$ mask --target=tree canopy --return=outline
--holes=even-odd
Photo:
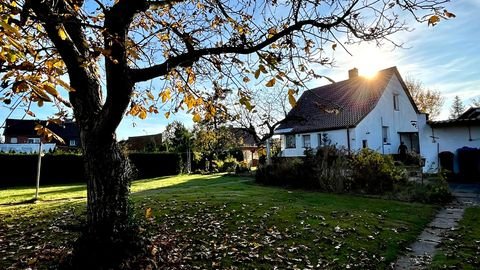
[[[431,119],[435,119],[440,115],[445,99],[438,90],[434,90],[426,88],[421,81],[411,77],[406,77],[405,83],[411,95],[419,110],[424,113],[427,113]]]

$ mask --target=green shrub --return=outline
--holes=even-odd
[[[256,181],[263,184],[284,186],[288,186],[301,187],[301,182],[305,175],[304,172],[303,160],[299,158],[276,158],[271,160],[273,161],[271,165],[262,166],[257,169],[256,177]]]
[[[392,191],[396,183],[406,183],[406,171],[395,166],[392,156],[383,155],[372,150],[365,148],[354,155],[352,161],[352,184],[354,189],[373,194],[381,194],[388,191]]]
[[[322,191],[339,193],[342,192],[346,192],[350,190],[351,182],[351,178],[350,161],[349,163],[347,152],[343,149],[339,149],[332,145],[322,147],[318,148],[315,154],[310,150],[305,151],[306,156],[304,166],[304,168],[308,173],[304,180],[311,182],[306,185]]]
[[[413,182],[409,182],[405,184],[399,185],[395,188],[395,191],[391,193],[389,197],[398,200],[412,202],[443,204],[450,202],[453,198],[453,197],[449,189],[448,184],[444,177],[441,176],[437,177],[432,176],[428,179],[425,179],[424,183]]]
[[[238,164],[238,162],[236,158],[230,155],[224,159],[222,168],[221,169],[222,172],[235,172]]]
[[[243,161],[239,162],[236,168],[235,173],[239,174],[249,172],[250,170],[250,169],[249,165],[247,161]]]

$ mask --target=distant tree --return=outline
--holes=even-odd
[[[405,83],[415,103],[420,111],[428,114],[431,119],[435,119],[440,115],[442,107],[444,103],[445,99],[438,90],[434,90],[426,88],[421,81],[411,77],[407,77],[405,80]]]
[[[465,110],[465,107],[459,96],[458,95],[454,97],[454,100],[450,109],[450,119],[455,119],[459,117]]]
[[[471,105],[471,106],[476,107],[480,107],[480,97],[475,97],[477,98],[472,98]]]
[[[252,135],[257,145],[261,145],[268,139],[272,137],[276,128],[286,116],[291,107],[288,101],[288,88],[279,86],[272,89],[259,88],[253,90],[249,90],[245,93],[251,101],[244,105],[238,99],[234,97],[227,100],[229,109],[230,123]]]
[[[236,137],[231,128],[225,126],[221,126],[214,129],[211,126],[203,124],[195,125],[194,131],[195,137],[194,143],[194,147],[195,151],[200,152],[202,157],[211,160],[218,157],[222,155],[227,155],[229,152],[238,148],[242,142]]]
[[[193,137],[193,133],[185,127],[182,122],[177,121],[168,124],[163,134],[165,149],[169,152],[186,153],[186,151],[192,147]]]

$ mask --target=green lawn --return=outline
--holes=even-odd
[[[336,195],[261,186],[257,185],[249,178],[220,175],[201,176],[194,175],[158,178],[138,181],[132,185],[132,198],[146,233],[153,241],[152,253],[171,268],[184,264],[201,268],[278,268],[373,268],[384,269],[396,258],[406,245],[414,240],[435,213],[436,206],[415,204],[345,195]],[[21,204],[33,197],[34,188],[18,188],[0,191],[0,270],[13,265],[17,268],[29,266],[47,266],[55,262],[69,251],[71,243],[78,235],[78,228],[83,223],[85,208],[85,187],[80,185],[67,185],[41,188],[41,201],[35,204]],[[144,213],[147,208],[153,208],[153,217],[147,220]]]
[[[480,207],[476,207],[472,208],[466,208],[463,219],[459,223],[459,229],[453,232],[445,239],[439,252],[434,257],[431,267],[433,269],[480,269]]]

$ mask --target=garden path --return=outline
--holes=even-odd
[[[411,269],[426,269],[430,263],[439,245],[444,239],[445,235],[450,231],[456,229],[458,222],[462,219],[464,211],[467,207],[478,205],[480,205],[480,184],[450,184],[450,189],[455,198],[456,199],[438,212],[432,222],[427,225],[427,226],[417,239],[408,249],[408,253],[398,259],[395,263],[393,268],[398,270]]]

